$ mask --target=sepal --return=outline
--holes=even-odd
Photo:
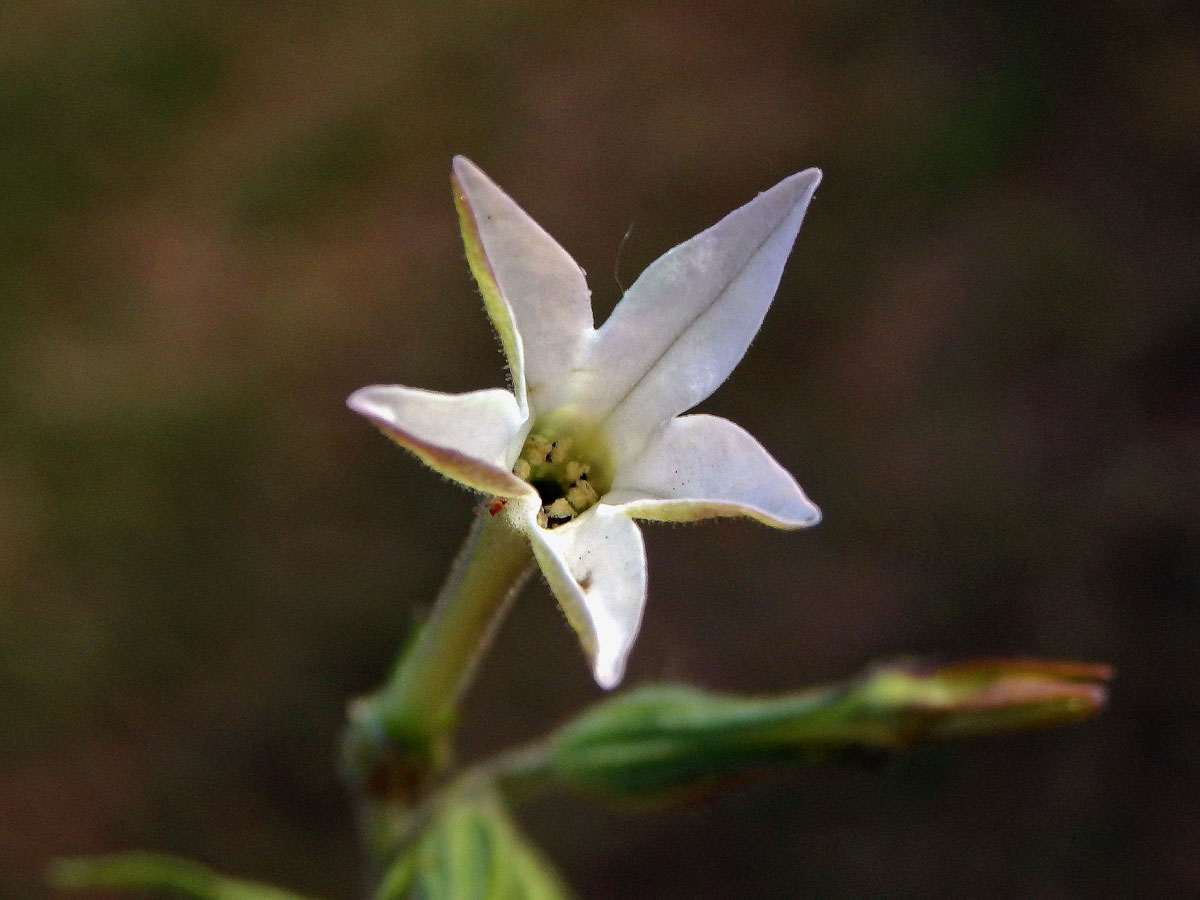
[[[391,868],[376,895],[376,900],[464,900],[468,898],[487,898],[491,900],[568,900],[569,895],[558,876],[517,830],[509,815],[495,796],[488,791],[448,797],[424,831]]]

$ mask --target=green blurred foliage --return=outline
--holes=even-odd
[[[839,2],[363,3],[19,0],[0,10],[0,898],[36,896],[47,859],[137,846],[188,855],[224,870],[336,899],[360,892],[354,825],[333,764],[346,700],[376,685],[465,534],[473,502],[398,453],[341,405],[354,387],[387,380],[456,391],[500,384],[501,361],[459,247],[448,182],[453,153],[472,157],[582,262],[603,312],[646,263],[789,173],[816,164],[826,172],[767,323],[741,367],[703,409],[735,418],[763,441],[827,512],[820,529],[783,535],[744,522],[648,531],[651,600],[629,681],[673,679],[729,691],[780,691],[837,678],[895,652],[1066,657],[1112,661],[1120,672],[1109,715],[1075,730],[915,755],[878,771],[818,771],[673,814],[603,813],[556,795],[531,805],[525,823],[581,896],[939,897],[1186,896],[1198,892],[1196,717],[1200,326],[1195,259],[1200,258],[1200,72],[1195,14],[1185,2]],[[520,601],[472,695],[461,753],[467,759],[544,731],[594,695],[576,646],[541,586]]]
[[[481,794],[461,793],[445,799],[414,844],[404,852],[390,868],[376,896],[378,900],[463,900],[468,897],[486,900],[566,900],[568,893],[555,872],[519,833],[499,800],[485,791]]]
[[[135,852],[125,854],[58,860],[51,867],[49,878],[52,884],[64,890],[108,889],[122,893],[190,898],[194,900],[305,900],[300,896],[271,886],[225,877],[189,860],[158,854]]]

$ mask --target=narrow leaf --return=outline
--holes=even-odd
[[[265,884],[223,876],[200,864],[172,856],[142,852],[133,852],[111,855],[56,860],[50,871],[50,881],[54,886],[64,889],[108,889],[167,892],[200,900],[305,900],[300,895]]]

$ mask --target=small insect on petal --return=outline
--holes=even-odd
[[[504,509],[507,503],[507,498],[495,497],[487,505],[487,509],[490,515],[494,516]]]

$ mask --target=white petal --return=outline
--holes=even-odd
[[[773,298],[787,258],[809,202],[819,182],[820,171],[813,169],[791,176],[732,213],[712,227],[657,259],[634,283],[597,334],[582,366],[595,375],[583,375],[577,389],[585,407],[608,417],[607,430],[618,458],[635,450],[654,427],[705,399],[724,381],[743,356]]]
[[[505,193],[468,159],[456,157],[453,164],[455,197],[469,262],[507,355],[517,397],[540,411],[557,407],[583,340],[593,332],[590,298],[583,271],[565,251]]]
[[[707,415],[691,415],[673,419],[654,432],[639,457],[618,470],[613,488],[604,498],[604,503],[617,505],[630,516],[665,521],[688,521],[716,516],[749,516],[774,527],[795,528],[816,524],[822,516],[791,475],[745,430],[725,419]]]
[[[600,503],[569,524],[553,529],[540,528],[534,520],[527,523],[535,555],[550,586],[591,661],[596,682],[606,690],[616,687],[622,679],[627,659],[640,625],[646,594],[646,566],[644,546],[639,529],[625,514]]]
[[[533,488],[511,473],[511,466],[524,435],[526,420],[512,394],[498,388],[462,394],[447,394],[400,386],[370,386],[354,392],[347,400],[348,407],[369,419],[387,435],[440,473],[480,492],[509,497],[529,495]]]

